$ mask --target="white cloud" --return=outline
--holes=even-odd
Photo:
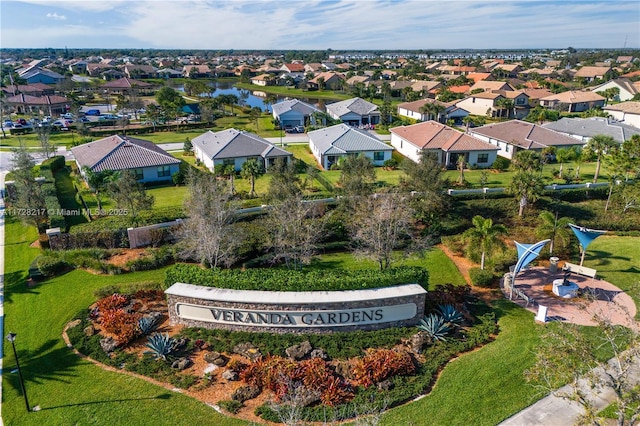
[[[56,20],[65,20],[67,19],[66,16],[62,15],[58,15],[57,13],[47,13],[46,16],[48,18]]]

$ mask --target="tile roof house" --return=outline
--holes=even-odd
[[[635,127],[640,128],[640,102],[636,101],[628,101],[618,104],[605,106],[603,110],[610,114],[614,118],[619,121],[624,123]]]
[[[257,159],[262,166],[267,171],[277,158],[281,158],[288,162],[292,160],[292,154],[253,133],[237,130],[232,128],[217,132],[209,131],[192,139],[192,143],[196,159],[204,164],[209,170],[214,171],[217,165],[233,165],[237,171],[241,170],[242,164],[249,159]]]
[[[399,152],[417,163],[423,150],[437,154],[438,162],[444,167],[455,167],[460,156],[464,156],[466,162],[475,167],[485,168],[491,166],[497,157],[498,148],[490,144],[468,134],[460,132],[443,124],[431,120],[413,125],[391,128],[391,144]]]
[[[344,77],[340,74],[333,72],[328,71],[317,74],[317,75],[306,83],[309,90],[317,90],[321,89],[320,84],[320,78],[324,83],[324,89],[331,90],[337,90],[341,88]]]
[[[305,72],[304,65],[300,63],[286,63],[282,65],[281,70],[290,73],[303,73]]]
[[[22,114],[41,113],[52,116],[66,112],[69,101],[66,97],[55,95],[34,96],[23,94],[18,94],[4,99],[4,103],[8,106],[13,108],[15,113]]]
[[[371,159],[373,164],[377,166],[382,166],[385,161],[391,159],[393,148],[369,133],[349,126],[343,123],[333,126],[309,132],[309,147],[319,163],[324,169],[328,170],[342,157],[349,155],[361,154]]]
[[[456,106],[457,101],[446,103],[432,99],[422,99],[417,101],[401,103],[397,108],[398,115],[422,121],[435,120],[444,123],[449,120],[453,120],[457,123],[461,123],[463,118],[469,115],[470,112]],[[436,104],[445,109],[436,117],[429,113],[421,111],[425,104]]]
[[[611,68],[609,67],[587,66],[583,66],[574,74],[573,78],[582,78],[588,81],[592,81],[596,79],[602,79],[606,78],[607,74],[611,72]]]
[[[538,125],[517,120],[503,122],[470,129],[468,133],[484,141],[496,146],[499,150],[498,155],[511,159],[518,150],[541,150],[549,146],[562,147],[582,146],[582,143],[571,137],[543,127]]]
[[[483,80],[477,82],[469,88],[469,92],[473,92],[475,90],[492,91],[504,90],[507,91],[513,91],[514,89],[509,83],[500,81],[493,81]]]
[[[473,94],[464,99],[457,101],[456,106],[463,109],[467,110],[470,114],[495,117],[499,116],[513,118],[513,117],[520,118],[524,117],[528,112],[529,105],[528,100],[528,95],[519,91],[487,91]],[[504,99],[510,99],[513,103],[513,107],[506,109],[502,103]]]
[[[262,86],[267,86],[275,84],[275,79],[273,75],[266,73],[251,77],[251,83],[255,85]]]
[[[627,78],[618,78],[599,85],[591,89],[592,92],[598,93],[606,90],[610,88],[617,88],[619,91],[619,95],[613,100],[620,101],[628,101],[630,100],[640,93],[640,82],[633,82]]]
[[[208,78],[212,76],[212,71],[209,66],[205,64],[201,65],[190,64],[183,66],[182,73],[184,77],[191,78]]]
[[[99,88],[106,90],[110,93],[115,94],[126,94],[130,93],[134,91],[138,94],[148,94],[152,92],[154,86],[149,83],[124,77],[119,79],[110,81],[104,84]]]
[[[150,141],[118,135],[114,135],[71,148],[74,157],[79,170],[84,175],[83,168],[87,167],[95,172],[101,172],[107,170],[119,171],[124,170],[129,170],[133,172],[139,182],[170,181],[179,168],[180,161],[169,154]]]
[[[640,135],[640,129],[602,117],[578,118],[569,118],[565,117],[555,122],[550,122],[543,125],[544,127],[569,136],[586,143],[595,135],[605,135],[610,136],[619,143],[623,143],[634,135]]]
[[[297,99],[289,99],[272,105],[272,112],[274,119],[278,121],[282,127],[287,126],[304,126],[308,124],[315,124],[314,113],[322,114],[322,111],[314,106],[301,101]]]
[[[139,79],[148,78],[156,78],[157,69],[150,65],[140,65],[128,64],[124,66],[124,73],[126,77],[131,78],[141,78]]]
[[[326,105],[326,110],[329,115],[336,120],[340,120],[347,124],[356,126],[372,124],[374,125],[380,123],[380,113],[376,105],[358,97]]]
[[[581,112],[596,108],[602,108],[605,103],[605,98],[591,91],[575,91],[571,90],[547,96],[540,99],[540,105],[544,107],[553,108],[557,107],[568,111],[569,112]]]

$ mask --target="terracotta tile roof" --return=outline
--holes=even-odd
[[[110,81],[102,85],[101,88],[118,89],[139,87],[140,88],[145,88],[150,87],[153,85],[142,81],[126,78],[122,78],[116,80]]]
[[[610,105],[603,107],[604,110],[619,111],[632,114],[640,114],[640,102],[636,101],[628,101],[613,105]]]
[[[173,157],[150,141],[118,135],[108,137],[75,147],[71,149],[80,167],[87,167],[96,172],[107,170],[122,170],[174,164],[179,164],[180,160]]]
[[[497,147],[467,134],[458,131],[443,124],[433,121],[427,121],[408,126],[403,126],[391,128],[390,132],[400,137],[418,148],[426,150],[431,150],[440,149],[444,151],[498,151]]]
[[[517,120],[487,125],[469,130],[471,134],[478,134],[505,142],[524,149],[541,149],[550,146],[571,146],[580,144],[579,141],[573,138],[545,128],[538,125]]]
[[[68,103],[68,99],[66,97],[54,95],[34,96],[22,94],[20,94],[10,97],[5,100],[8,104],[40,105],[59,105]]]
[[[290,72],[304,72],[304,65],[300,63],[289,63],[282,65]]]
[[[467,93],[470,89],[471,86],[467,85],[461,85],[459,86],[449,86],[448,89],[450,92],[455,93]]]
[[[557,101],[563,103],[570,104],[582,102],[588,102],[603,101],[606,99],[596,93],[589,91],[567,91],[559,93],[550,95],[540,99],[546,101]]]
[[[471,85],[470,92],[477,89],[481,89],[486,91],[505,90],[515,90],[509,83],[501,81],[479,81],[472,86]]]
[[[574,77],[593,78],[603,76],[612,69],[609,67],[604,67],[584,66],[575,73]]]
[[[492,74],[490,73],[471,73],[466,76],[466,77],[474,81],[474,83],[485,80],[492,76]]]
[[[535,88],[533,89],[525,89],[521,90],[521,92],[525,93],[530,97],[528,98],[536,100],[548,96],[549,96],[553,94],[550,90],[542,88]]]

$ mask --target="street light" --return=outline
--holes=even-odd
[[[6,337],[9,342],[11,342],[15,359],[21,387],[22,392],[24,396],[25,403],[27,411],[30,412],[30,408],[25,387],[24,382],[19,363],[18,356],[16,351],[15,344],[16,333],[10,332]]]

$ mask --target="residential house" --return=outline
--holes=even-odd
[[[124,72],[125,76],[131,79],[148,79],[157,77],[157,70],[153,66],[149,65],[140,65],[128,64],[124,66]]]
[[[497,64],[492,70],[499,70],[498,72],[505,77],[515,78],[522,70],[522,67],[518,64]]]
[[[443,74],[456,75],[456,76],[461,75],[467,75],[476,72],[476,68],[472,66],[460,66],[452,65],[454,66],[445,65],[438,68]]]
[[[521,119],[527,116],[531,107],[530,104],[530,98],[528,94],[524,91],[513,91],[506,90],[502,91],[498,91],[501,95],[512,102],[513,106],[508,113],[508,116],[512,118]],[[501,116],[503,111],[499,111]]]
[[[304,65],[300,63],[284,63],[280,69],[282,71],[284,71],[288,73],[303,73],[305,72]]]
[[[569,136],[586,143],[595,135],[605,135],[610,136],[619,143],[623,143],[634,135],[640,135],[640,129],[603,117],[577,118],[570,118],[564,117],[557,121],[543,124],[544,127]]]
[[[128,78],[124,78],[110,81],[102,85],[101,88],[111,94],[130,95],[134,93],[138,95],[149,95],[153,93],[154,87],[152,84],[141,81]]]
[[[459,157],[463,156],[466,162],[473,167],[484,168],[490,167],[497,157],[498,148],[468,134],[460,132],[443,124],[431,120],[413,125],[391,128],[391,145],[399,152],[413,161],[418,162],[422,151],[435,153],[440,164],[444,167],[455,168]]]
[[[446,103],[432,99],[427,98],[411,102],[400,103],[397,108],[398,115],[422,121],[434,120],[443,123],[445,123],[450,120],[454,120],[455,123],[460,124],[463,118],[469,115],[469,112],[456,106],[457,101]],[[423,111],[423,107],[427,104],[436,104],[443,108],[443,111],[436,117],[429,113]]]
[[[331,90],[337,90],[341,88],[344,77],[340,74],[333,72],[323,72],[318,74],[312,79],[307,82],[307,88],[310,90],[320,90],[322,85],[324,89]]]
[[[629,63],[634,61],[634,57],[632,56],[618,56],[616,60],[617,63]]]
[[[175,78],[180,78],[184,75],[183,74],[182,72],[171,68],[163,68],[157,71],[158,78],[162,78],[168,79]]]
[[[466,76],[466,78],[474,81],[474,84],[479,82],[482,81],[490,81],[494,80],[494,78],[491,73],[485,73],[477,72],[475,73],[471,73]]]
[[[611,88],[617,88],[619,91],[619,95],[612,100],[617,101],[628,101],[632,99],[637,95],[640,94],[640,81],[633,82],[627,78],[618,78],[599,85],[590,90],[599,94],[604,91]]]
[[[422,97],[435,97],[435,93],[436,93],[438,89],[442,87],[442,83],[440,81],[422,80],[416,80],[412,82],[411,88],[414,92],[418,93]]]
[[[307,73],[317,73],[321,72],[325,69],[322,65],[321,63],[309,63],[304,65],[304,72]]]
[[[88,63],[86,67],[87,74],[90,76],[95,77],[99,76],[102,72],[107,71],[105,70],[113,69],[112,65],[100,62],[101,63]]]
[[[27,84],[41,83],[46,84],[56,84],[64,80],[65,77],[56,72],[46,69],[35,66],[27,68],[18,72],[19,76],[25,80],[26,80]]]
[[[182,73],[184,77],[196,79],[197,78],[211,78],[212,72],[209,66],[205,64],[199,65],[194,64],[191,64],[183,66]]]
[[[326,105],[327,112],[333,119],[340,120],[349,125],[355,126],[366,125],[374,125],[380,123],[380,113],[376,105],[358,97]]]
[[[304,126],[308,124],[315,124],[314,114],[323,114],[321,110],[311,105],[296,99],[289,99],[272,105],[272,113],[274,118],[283,128],[286,126]]]
[[[640,128],[640,102],[636,101],[629,101],[613,105],[609,105],[603,108],[603,110],[610,114],[614,118],[619,121],[637,128]]]
[[[611,68],[607,66],[606,67],[592,66],[584,66],[578,70],[574,75],[574,79],[581,78],[588,82],[598,79],[605,79],[610,72]]]
[[[68,65],[68,69],[73,73],[78,74],[83,74],[87,72],[87,67],[88,63],[87,62],[82,60],[77,60],[79,61],[74,61]]]
[[[513,91],[514,89],[509,83],[501,81],[494,81],[482,80],[477,82],[472,86],[470,87],[469,92],[471,93],[477,90],[482,90],[487,92],[506,91]]]
[[[522,92],[508,91],[501,91],[499,92],[482,92],[473,94],[462,100],[456,102],[456,106],[465,110],[471,114],[495,117],[506,117],[510,118],[517,117],[524,117],[528,112],[529,105],[528,102],[528,96]],[[513,107],[506,109],[503,105],[505,99],[510,99],[513,103]]]
[[[173,173],[178,172],[180,161],[150,141],[119,135],[114,135],[71,148],[78,168],[84,177],[84,166],[95,172],[101,172],[107,170],[119,171],[128,170],[132,172],[138,181],[143,182],[171,181]]]
[[[595,108],[602,108],[605,103],[605,98],[591,91],[575,91],[571,90],[547,96],[540,99],[540,105],[549,108],[556,108],[570,112],[583,112]]]
[[[262,86],[269,86],[275,84],[275,79],[273,75],[265,73],[251,78],[251,83],[255,85]]]
[[[53,116],[65,113],[69,104],[69,100],[65,97],[56,95],[51,95],[35,96],[23,94],[22,93],[5,98],[3,102],[17,114],[40,114]]]
[[[33,83],[35,84],[21,85],[12,85],[4,86],[0,88],[5,94],[7,96],[14,96],[21,93],[24,94],[34,96],[53,95],[55,92],[55,88],[51,86],[41,83]]]
[[[361,83],[366,85],[371,79],[370,77],[366,75],[359,76],[355,75],[357,76],[353,76],[346,80],[346,84],[351,87],[355,86],[357,83]]]
[[[290,153],[255,134],[230,128],[219,132],[209,131],[192,139],[192,143],[196,159],[204,164],[209,170],[214,171],[217,165],[233,165],[236,171],[240,171],[243,164],[250,159],[256,159],[266,171],[279,158],[287,162],[291,161],[293,157]]]
[[[309,147],[319,163],[324,169],[328,170],[342,157],[359,154],[368,157],[374,165],[381,166],[386,161],[391,159],[393,148],[369,133],[365,131],[359,130],[342,123],[337,125],[309,132]]]
[[[498,155],[510,159],[512,159],[517,151],[522,150],[533,150],[540,151],[547,147],[553,146],[559,148],[563,148],[575,146],[582,146],[582,143],[573,138],[535,124],[530,123],[517,120],[503,122],[470,129],[469,133],[474,136],[499,148]]]

